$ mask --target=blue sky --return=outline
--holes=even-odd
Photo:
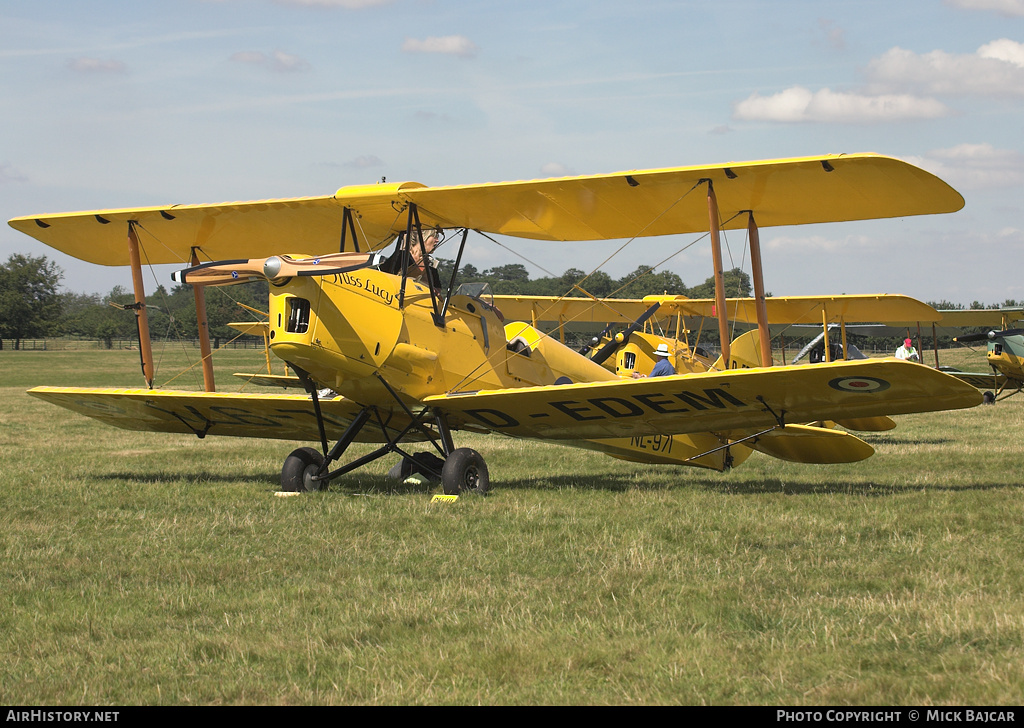
[[[0,0],[0,212],[3,217],[77,210],[329,194],[342,185],[411,179],[433,186],[831,153],[878,152],[905,159],[936,173],[962,193],[967,206],[953,215],[762,230],[766,286],[773,294],[899,293],[925,300],[996,303],[1024,297],[1024,219],[1024,0],[777,0],[655,1],[261,0],[93,1]],[[465,258],[479,268],[524,261],[534,277],[595,265],[618,246],[514,243],[520,258],[481,239]],[[67,290],[102,293],[132,282],[127,269],[93,266],[62,255],[4,225],[0,230],[0,260],[15,252],[47,255],[64,269]],[[671,237],[636,240],[603,268],[615,277],[663,259],[688,241]],[[713,272],[705,241],[665,263],[689,285],[701,283]],[[727,241],[734,263],[749,267],[740,235]],[[167,269],[147,274],[147,288],[169,283]]]

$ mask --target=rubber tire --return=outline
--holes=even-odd
[[[316,474],[325,459],[318,450],[308,447],[302,447],[289,454],[284,463],[281,475],[281,489],[286,492],[312,492],[326,489],[328,481],[312,481],[311,477]]]
[[[442,471],[442,490],[447,495],[458,495],[465,492],[486,493],[489,488],[489,476],[486,464],[479,453],[469,448],[460,448],[451,452],[445,461]]]

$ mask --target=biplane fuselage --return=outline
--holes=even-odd
[[[1019,387],[1024,383],[1024,336],[1018,335],[999,337],[997,340],[989,342],[987,361],[992,368],[1004,375]]]
[[[954,337],[955,342],[963,344],[985,341],[987,345],[986,361],[992,371],[986,374],[970,371],[958,371],[949,367],[943,367],[950,374],[985,391],[985,402],[990,403],[1018,394],[1024,387],[1024,329],[1017,327],[1024,316],[1024,309],[1015,306],[996,309],[944,310],[940,312],[942,316],[942,325],[955,328],[974,327],[987,327],[987,331],[983,333],[969,333]]]
[[[306,372],[317,382],[354,401],[370,405],[394,404],[381,379],[410,402],[421,402],[426,396],[464,391],[550,385],[560,381],[579,382],[611,380],[616,375],[522,322],[503,323],[498,312],[484,301],[465,295],[453,295],[442,322],[435,320],[430,293],[424,284],[407,279],[403,307],[399,308],[400,277],[372,269],[321,277],[294,278],[270,293],[270,346],[275,355]]]

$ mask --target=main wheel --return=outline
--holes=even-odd
[[[474,450],[467,448],[460,448],[451,452],[445,461],[442,471],[442,488],[444,493],[448,495],[456,495],[465,492],[485,493],[489,488],[489,477],[486,465],[481,455]]]
[[[282,490],[288,492],[310,492],[326,489],[327,481],[317,481],[312,479],[323,463],[324,459],[320,452],[312,448],[304,447],[292,452],[286,459],[282,468],[281,479]]]

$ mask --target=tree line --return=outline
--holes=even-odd
[[[13,254],[0,268],[0,348],[4,339],[13,340],[16,349],[25,338],[70,337],[95,340],[109,347],[117,340],[134,339],[138,336],[133,293],[120,285],[106,294],[62,291],[63,270],[44,256]],[[488,282],[494,295],[583,296],[583,291],[595,297],[638,298],[648,295],[681,295],[691,298],[714,298],[714,277],[690,287],[675,273],[641,266],[618,280],[601,271],[588,274],[574,267],[560,275],[533,279],[523,264],[506,264],[483,270],[467,264],[459,270],[460,282]],[[207,289],[206,301],[209,329],[214,345],[238,337],[238,332],[227,325],[232,322],[260,320],[254,311],[266,311],[270,289],[265,280],[245,284]],[[152,339],[195,338],[198,331],[192,286],[180,285],[167,288],[162,285],[146,297]],[[749,275],[738,268],[725,272],[725,288],[729,297],[750,297],[752,289]],[[968,306],[943,301],[928,304],[942,309],[989,308],[1018,305],[1015,300],[987,307],[976,301]],[[454,260],[439,259],[442,280],[447,280],[454,266]],[[704,340],[714,344],[718,331],[707,331]]]

